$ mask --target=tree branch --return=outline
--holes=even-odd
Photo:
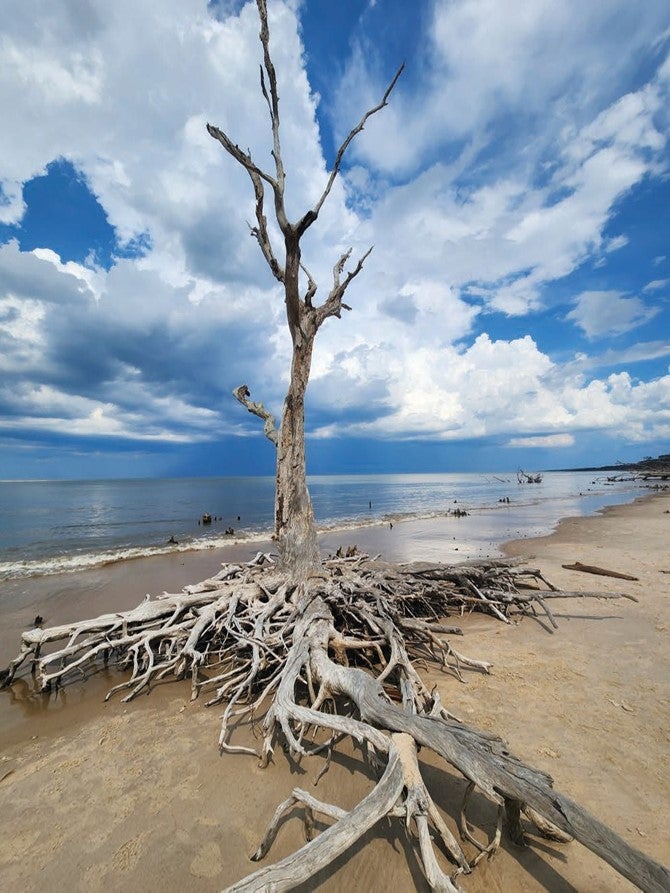
[[[284,201],[285,175],[281,153],[280,136],[279,101],[276,74],[269,50],[269,32],[266,0],[257,0],[257,4],[261,26],[259,37],[263,48],[263,65],[260,72],[261,84],[261,89],[269,107],[273,139],[273,149],[272,154],[275,162],[276,178],[273,183],[276,219],[285,236],[290,226],[285,210]],[[267,74],[270,91],[268,96],[263,69]]]
[[[272,154],[275,163],[276,177],[272,177],[254,163],[249,152],[245,152],[217,127],[207,124],[208,133],[220,142],[226,151],[247,170],[252,182],[256,199],[256,218],[259,226],[251,228],[251,233],[257,240],[264,256],[275,278],[282,283],[285,281],[285,271],[280,265],[273,252],[267,227],[267,222],[264,212],[264,192],[263,181],[269,184],[273,190],[275,211],[277,222],[285,237],[290,232],[291,227],[286,215],[284,201],[285,175],[281,153],[279,126],[279,101],[276,74],[269,50],[269,32],[266,0],[257,0],[261,29],[259,35],[263,49],[263,64],[260,69],[260,78],[261,90],[269,108],[273,140],[273,149]],[[268,92],[264,70],[270,87]]]
[[[261,29],[259,35],[263,49],[263,65],[260,70],[261,88],[270,112],[273,138],[273,154],[276,167],[277,181],[283,193],[285,178],[281,154],[279,130],[279,99],[277,87],[276,72],[269,51],[269,32],[266,0],[256,0],[261,24]],[[267,73],[270,89],[270,97],[267,92],[263,70],[263,66]]]
[[[317,290],[317,284],[313,279],[309,271],[301,261],[300,267],[308,278],[308,287],[304,299],[305,307],[312,308],[312,300]]]
[[[285,272],[275,257],[272,247],[267,226],[267,220],[264,214],[264,191],[261,178],[255,175],[250,173],[256,198],[256,205],[255,210],[258,227],[250,227],[251,235],[255,237],[268,264],[273,274],[278,281],[284,283]]]
[[[284,282],[284,270],[280,265],[275,256],[272,247],[267,226],[267,220],[264,213],[264,190],[263,181],[269,183],[275,191],[278,185],[273,178],[258,167],[253,161],[250,154],[246,153],[221,130],[217,127],[208,123],[207,128],[209,135],[221,143],[224,148],[239,164],[245,168],[252,182],[256,201],[255,211],[258,227],[251,227],[251,234],[255,237],[268,264],[275,278],[280,282]]]
[[[262,403],[249,401],[250,391],[247,385],[244,384],[233,390],[233,394],[238,401],[251,413],[264,420],[264,433],[269,440],[276,446],[278,445],[278,433],[274,416],[266,409]]]
[[[404,62],[398,69],[379,103],[365,113],[359,122],[350,132],[338,150],[334,165],[323,193],[313,208],[307,211],[296,225],[292,225],[287,218],[284,201],[285,179],[280,140],[279,100],[276,73],[270,53],[267,0],[256,0],[261,25],[259,36],[263,49],[263,63],[260,68],[260,81],[261,91],[269,110],[273,140],[272,155],[275,163],[276,177],[270,175],[253,162],[249,151],[245,152],[217,127],[207,123],[207,130],[247,172],[252,182],[256,201],[255,214],[258,225],[249,227],[274,277],[284,285],[288,322],[294,342],[300,335],[303,310],[313,310],[312,301],[318,286],[300,260],[300,239],[309,226],[316,220],[338,174],[347,148],[356,135],[362,131],[368,119],[387,105],[389,96],[404,69]],[[341,301],[350,282],[359,274],[370,250],[361,258],[353,271],[349,272],[343,283],[340,278],[351,252],[349,250],[334,267],[334,284],[327,299],[317,313],[316,328],[330,315],[340,317],[342,309],[352,309]],[[272,248],[264,207],[264,182],[270,185],[273,191],[276,221],[284,236],[286,257],[283,268],[279,263]],[[305,295],[301,300],[298,288],[298,272],[300,268],[308,276],[308,286]],[[239,399],[238,388],[234,395]]]
[[[405,67],[404,61],[395,74],[384,94],[379,104],[365,113],[359,122],[350,132],[338,150],[334,165],[323,193],[315,206],[306,213],[297,225],[298,233],[300,237],[317,218],[324,203],[330,192],[341,167],[342,160],[349,145],[358,133],[362,131],[368,119],[381,110],[388,104],[388,99]]]
[[[329,317],[333,316],[340,318],[342,309],[351,310],[350,306],[344,303],[342,299],[350,283],[361,271],[366,260],[374,248],[370,247],[366,253],[359,259],[354,269],[348,273],[344,281],[339,281],[345,266],[351,254],[351,248],[343,254],[333,268],[333,286],[326,301],[317,309],[317,329]]]
[[[208,133],[215,139],[219,141],[227,152],[250,173],[254,173],[264,180],[274,188],[276,188],[277,184],[276,180],[270,175],[265,172],[254,163],[251,157],[250,153],[246,153],[236,144],[229,138],[227,134],[217,127],[208,123],[207,128]]]

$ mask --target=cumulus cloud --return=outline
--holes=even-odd
[[[561,437],[563,447],[576,432],[598,430],[615,436],[624,431],[630,440],[639,441],[670,436],[670,374],[648,382],[636,379],[627,372],[613,373],[605,378],[589,377],[585,365],[557,366],[528,336],[510,341],[494,341],[484,334],[463,350],[453,346],[441,350],[417,347],[405,361],[396,360],[403,376],[384,380],[385,405],[356,418],[339,418],[315,431],[321,438],[339,433],[396,438],[422,437],[437,440],[453,441],[473,437],[496,437],[516,431],[518,437]],[[337,393],[333,379],[346,385],[347,392],[356,387],[357,378],[332,372],[330,394]],[[382,356],[381,366],[393,368],[393,347],[388,345],[389,357]]]
[[[400,93],[388,115],[372,121],[355,152],[395,172],[415,166],[442,145],[481,139],[482,145],[499,136],[498,123],[513,119],[523,126],[509,129],[519,137],[496,144],[498,152],[523,150],[526,157],[549,146],[565,127],[582,127],[617,97],[617,91],[643,59],[667,25],[667,10],[662,1],[645,3],[642,9],[633,8],[623,0],[585,7],[576,0],[556,4],[553,0],[539,0],[522,8],[513,0],[435,0],[422,43],[428,58],[418,72],[419,89]],[[362,37],[354,48],[334,111],[342,132],[346,131],[350,104],[366,106],[384,84],[373,40]],[[408,148],[407,132],[411,132],[413,149]],[[528,145],[529,132],[534,142]]]
[[[351,246],[354,263],[372,244],[376,247],[347,296],[353,313],[326,325],[317,340],[309,398],[312,433],[453,439],[504,434],[546,446],[566,445],[574,430],[625,430],[635,439],[668,430],[666,379],[590,378],[593,359],[556,358],[537,335],[495,334],[496,316],[524,318],[561,302],[550,288],[582,267],[629,248],[632,240],[614,223],[620,199],[649,178],[665,173],[669,66],[646,52],[657,38],[667,5],[653,0],[634,10],[624,2],[588,7],[542,1],[524,8],[492,0],[435,1],[426,20],[425,58],[406,87],[401,80],[388,108],[370,122],[304,246],[304,260],[320,286],[316,299],[327,293],[335,260]],[[291,350],[280,295],[245,224],[255,218],[249,179],[205,132],[207,120],[222,127],[262,165],[272,165],[266,107],[258,88],[258,26],[254,4],[228,0],[150,0],[134,2],[6,0],[0,52],[7,63],[0,71],[0,222],[20,224],[25,210],[21,187],[59,157],[71,161],[94,193],[115,230],[119,251],[142,237],[148,246],[142,257],[117,257],[110,269],[64,261],[47,244],[25,253],[12,241],[0,247],[0,408],[5,428],[182,442],[248,432],[256,426],[231,401],[230,389],[243,382],[278,412]],[[326,176],[317,98],[309,88],[300,36],[301,3],[270,3],[273,54],[281,86],[282,136],[292,216],[300,215],[321,194]],[[632,331],[659,312],[652,300],[668,283],[650,269],[636,296],[616,290],[583,291],[554,322],[568,331],[576,324],[590,339]],[[341,136],[383,93],[384,79],[360,37],[335,91],[333,128]],[[619,362],[642,360],[630,350]],[[643,356],[663,356],[658,345]]]
[[[3,373],[0,400],[7,426],[15,418],[16,424],[49,431],[55,426],[68,433],[103,433],[136,438],[201,439],[236,429],[236,420],[225,423],[219,411],[236,382],[229,368],[235,365],[239,376],[254,372],[259,379],[272,380],[271,372],[264,368],[264,358],[256,358],[254,338],[267,338],[275,326],[263,311],[263,294],[256,289],[231,290],[214,283],[195,305],[187,287],[175,291],[154,270],[142,269],[132,260],[119,261],[110,271],[93,271],[73,263],[63,264],[48,251],[20,252],[14,242],[0,247],[0,362]]]
[[[648,307],[640,298],[627,296],[615,291],[587,291],[579,295],[575,300],[575,306],[567,315],[567,319],[571,320],[582,329],[589,338],[596,338],[606,335],[618,335],[643,325],[660,312],[658,307]]]

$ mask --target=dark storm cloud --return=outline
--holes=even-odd
[[[68,394],[81,412],[82,400],[112,407],[143,435],[159,434],[162,426],[188,438],[189,432],[201,437],[206,425],[236,427],[247,420],[238,410],[231,395],[232,388],[247,380],[267,384],[274,380],[257,357],[259,340],[266,344],[275,329],[271,317],[260,316],[251,326],[243,314],[230,311],[231,292],[212,293],[198,302],[190,301],[188,289],[169,286],[154,272],[138,269],[129,261],[122,261],[97,283],[102,286],[98,296],[75,274],[87,273],[74,265],[68,273],[58,261],[42,259],[9,245],[0,249],[0,343],[5,361],[4,388],[0,389],[0,405],[6,418],[27,419],[56,414],[66,419],[78,411],[68,406]],[[58,411],[43,405],[44,389],[58,396]],[[263,399],[274,399],[276,386],[276,382]]]

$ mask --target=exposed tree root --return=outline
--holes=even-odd
[[[127,702],[153,683],[169,677],[190,677],[192,697],[207,692],[206,705],[225,704],[219,739],[220,751],[254,753],[265,766],[279,743],[295,759],[326,750],[326,772],[334,746],[347,736],[359,745],[381,777],[371,792],[349,813],[297,789],[279,806],[252,860],[265,857],[285,816],[298,809],[305,824],[307,843],[296,853],[247,877],[230,890],[289,890],[325,867],[386,815],[403,821],[432,890],[458,891],[458,876],[469,873],[481,859],[493,857],[500,844],[504,817],[512,840],[523,842],[522,813],[545,835],[557,840],[576,838],[644,891],[670,890],[670,871],[638,851],[571,800],[554,791],[551,777],[514,757],[500,738],[462,724],[423,682],[416,665],[431,660],[462,681],[464,669],[488,673],[489,663],[460,654],[444,636],[461,632],[444,621],[450,614],[482,610],[508,622],[514,614],[540,611],[555,625],[547,600],[568,596],[552,587],[537,570],[523,568],[510,561],[468,562],[454,566],[427,564],[392,566],[363,557],[327,560],[321,572],[295,585],[274,567],[269,556],[260,554],[248,565],[225,565],[219,574],[178,594],[165,594],[130,611],[49,629],[36,628],[23,633],[21,651],[3,674],[8,686],[21,665],[30,660],[36,686],[43,690],[90,670],[101,660],[132,672],[107,695],[123,690]],[[436,807],[423,780],[416,747],[428,747],[461,772],[469,782],[458,823],[460,835],[474,855],[468,857]],[[498,806],[497,823],[490,841],[478,841],[467,822],[467,805],[475,786]],[[254,749],[231,743],[231,731],[238,722],[261,720],[259,748]],[[331,827],[315,836],[314,813],[333,819]]]

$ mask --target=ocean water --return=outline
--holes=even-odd
[[[219,477],[215,478],[0,482],[0,581],[87,568],[143,556],[164,554],[171,551],[205,549],[233,542],[261,540],[270,536],[273,516],[274,477]],[[561,517],[590,514],[606,505],[630,501],[645,491],[641,482],[611,482],[593,472],[546,472],[541,484],[518,484],[515,473],[404,475],[316,476],[308,478],[318,528],[331,531],[411,519],[443,517],[458,508],[469,511],[468,536],[494,545],[518,536],[547,534]],[[214,519],[211,525],[203,525],[199,520],[207,511]],[[172,536],[178,544],[167,543]]]

